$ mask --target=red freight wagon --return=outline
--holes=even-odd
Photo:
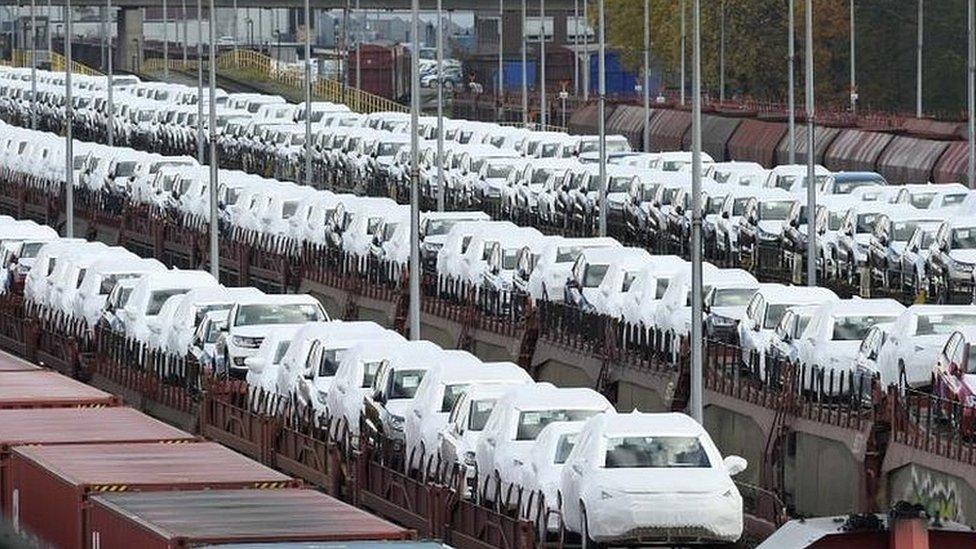
[[[117,397],[55,372],[43,371],[8,372],[3,374],[0,383],[0,409],[26,408],[83,407],[115,406],[120,403]]]
[[[122,547],[146,549],[171,549],[205,545],[272,542],[330,542],[411,540],[414,533],[317,491],[300,489],[250,491],[247,495],[235,490],[208,490],[204,491],[101,494],[90,498],[86,538],[91,549]]]
[[[10,479],[5,496],[11,503],[10,517],[15,525],[49,545],[63,549],[84,548],[89,495],[98,493],[216,489],[269,489],[301,486],[299,482],[214,443],[165,444],[161,443],[136,443],[132,444],[93,444],[14,447],[9,458]]]
[[[13,372],[39,371],[41,368],[24,360],[5,353],[0,353],[0,373]]]
[[[2,502],[0,510],[7,513],[11,503],[6,499],[9,470],[10,449],[14,446],[62,444],[176,441],[196,441],[195,436],[159,421],[130,408],[121,407],[76,409],[66,408],[25,409],[0,410],[0,495]]]
[[[410,54],[403,45],[380,42],[360,45],[359,51],[350,51],[348,61],[348,81],[352,87],[356,87],[357,63],[362,62],[360,73],[361,83],[359,87],[364,91],[396,101],[409,95],[410,91],[411,63]]]

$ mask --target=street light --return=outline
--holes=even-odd
[[[814,153],[815,143],[814,122],[815,122],[813,42],[813,9],[812,0],[806,0],[805,17],[806,46],[805,56],[806,74],[805,81],[806,89],[807,153],[807,204],[808,220],[814,220],[816,209],[815,157]],[[807,272],[809,286],[816,286],[817,235],[816,230],[808,229]],[[813,226],[813,222],[809,226]]]
[[[692,211],[691,234],[692,279],[691,298],[692,311],[691,326],[691,354],[689,411],[691,416],[699,423],[703,423],[703,333],[703,282],[702,231],[701,178],[702,173],[701,94],[700,27],[700,0],[693,0],[692,112]]]
[[[253,47],[254,42],[253,29],[253,21],[250,17],[246,19],[246,23],[248,27],[248,40],[249,46]]]
[[[66,113],[65,152],[65,189],[66,227],[65,231],[66,237],[70,238],[74,237],[74,180],[73,157],[73,115],[72,78],[72,50],[71,45],[73,12],[71,7],[70,0],[65,0],[64,13],[66,36],[64,43],[65,71],[65,109]]]
[[[788,162],[791,166],[796,163],[795,153],[796,149],[795,126],[795,85],[794,81],[795,65],[795,17],[794,0],[789,0],[788,5]]]
[[[409,335],[411,340],[420,340],[420,279],[419,216],[419,117],[420,105],[419,74],[419,53],[420,49],[419,0],[412,0],[411,21],[411,31],[414,55],[411,55],[411,147],[410,170],[410,236],[409,289]]]
[[[220,262],[218,238],[219,225],[217,204],[218,194],[218,162],[217,155],[215,77],[217,59],[215,41],[216,13],[214,0],[210,0],[209,7],[209,78],[209,129],[210,147],[209,186],[210,208],[209,235],[210,263],[210,274],[219,281],[219,266]],[[202,95],[197,101],[202,105]],[[235,11],[235,25],[236,23],[236,9]]]

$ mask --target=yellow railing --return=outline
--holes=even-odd
[[[12,53],[12,58],[8,65],[14,67],[30,67],[30,52],[25,50],[14,50]],[[73,60],[72,61],[72,72],[76,74],[81,74],[91,76],[103,76],[103,74],[88,66]],[[49,54],[51,70],[57,72],[64,71],[65,67],[65,57],[61,54],[54,51]]]
[[[217,57],[217,70],[231,76],[245,79],[271,82],[300,91],[304,90],[305,81],[303,68],[293,66],[281,66],[268,56],[256,51],[245,49],[223,53]],[[332,79],[318,79],[312,83],[312,99],[346,104],[354,112],[369,113],[383,111],[407,112],[407,107],[389,99],[348,86],[344,86],[340,81]],[[197,68],[197,60],[189,60],[185,65],[182,60],[170,58],[169,63],[170,70],[188,70]],[[143,69],[148,72],[161,72],[164,67],[164,60],[157,58],[143,61]]]

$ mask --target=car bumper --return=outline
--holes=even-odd
[[[632,542],[641,543],[666,542],[729,542],[738,540],[741,536],[743,528],[742,499],[736,492],[729,497],[718,494],[686,494],[679,497],[675,494],[627,495],[613,498],[611,506],[592,501],[587,509],[590,537],[599,542]]]

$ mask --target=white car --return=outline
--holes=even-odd
[[[931,383],[932,366],[937,360],[949,337],[961,327],[976,325],[976,305],[912,305],[902,312],[887,331],[887,336],[877,355],[876,361],[882,384],[886,386],[891,383],[905,384],[914,388],[927,386]]]
[[[217,351],[231,376],[243,379],[247,374],[246,358],[254,355],[264,339],[264,327],[270,324],[292,324],[327,321],[328,317],[321,305],[314,297],[306,294],[270,294],[237,300],[229,311],[227,331],[217,344]]]
[[[804,164],[787,165],[775,166],[770,172],[764,186],[768,188],[779,188],[798,195],[806,196],[806,178],[808,174],[808,167]],[[820,164],[814,166],[814,176],[817,182],[818,194],[824,194],[823,190],[831,179],[831,172]]]
[[[702,279],[703,307],[703,314],[713,317],[712,326],[716,333],[723,331],[734,331],[735,325],[749,301],[759,288],[759,282],[749,273],[740,269],[721,269],[709,270],[703,269]],[[691,327],[691,273],[689,268],[670,283],[655,312],[654,326],[659,331],[680,338],[690,333]]]
[[[185,355],[198,325],[206,313],[217,311],[229,311],[235,302],[240,299],[248,299],[263,296],[264,292],[252,287],[229,288],[222,286],[214,288],[203,288],[192,290],[184,295],[169,324],[162,326],[165,331],[165,337],[162,343],[165,349],[174,354]]]
[[[512,388],[508,385],[491,384],[471,386],[460,396],[451,411],[447,423],[440,433],[440,460],[445,471],[452,471],[456,466],[464,476],[468,487],[476,480],[476,468],[475,453],[478,440],[498,399]]]
[[[121,319],[124,324],[126,334],[139,341],[147,342],[150,334],[149,321],[159,314],[161,308],[170,297],[184,294],[192,289],[219,286],[216,280],[209,272],[185,270],[173,270],[169,271],[148,273],[139,278],[132,291],[121,314]]]
[[[370,321],[352,322],[320,320],[306,322],[294,336],[292,344],[281,362],[276,387],[277,393],[288,398],[297,394],[304,380],[312,378],[318,370],[318,363],[313,366],[312,353],[324,343],[336,340],[355,342],[373,338],[379,338],[387,330],[378,324]],[[321,360],[321,350],[317,356]]]
[[[585,422],[552,422],[541,431],[529,453],[528,459],[521,469],[519,484],[523,491],[522,498],[522,515],[537,524],[539,539],[544,539],[550,533],[558,532],[559,526],[559,494],[562,471],[567,460],[578,439]]]
[[[90,327],[94,327],[100,317],[108,295],[119,280],[138,278],[146,273],[166,271],[166,267],[156,259],[136,259],[112,257],[100,260],[94,264],[87,270],[77,293],[74,313],[77,317],[84,318]]]
[[[621,268],[615,272],[621,273],[627,270],[633,271],[650,263],[651,256],[644,248],[626,247],[613,248],[591,248],[582,251],[577,258],[572,267],[564,288],[564,301],[568,304],[574,305],[587,310],[594,310],[598,304],[602,304],[605,300],[604,289],[609,293],[610,285],[600,288],[612,265],[617,265]]]
[[[594,547],[597,543],[664,542],[671,544],[711,542],[727,543],[736,542],[743,533],[743,501],[731,477],[744,471],[748,463],[738,455],[723,458],[703,427],[688,416],[674,413],[652,414],[634,412],[629,414],[604,414],[587,421],[562,471],[560,487],[562,516],[567,529],[582,535],[584,547]]]
[[[335,374],[346,352],[352,347],[365,342],[373,343],[386,342],[406,342],[405,338],[397,332],[392,330],[384,330],[378,333],[362,335],[350,334],[344,337],[331,336],[317,339],[312,342],[305,362],[306,368],[304,376],[298,379],[297,388],[297,396],[300,401],[310,406],[321,414],[326,414],[327,395],[331,392]]]
[[[270,394],[275,393],[279,369],[281,361],[291,344],[296,333],[304,324],[277,324],[264,326],[265,337],[256,353],[245,360],[248,371],[245,379],[250,386],[259,388]]]
[[[429,461],[437,457],[440,444],[440,434],[447,424],[449,415],[456,401],[469,387],[487,385],[502,385],[511,387],[532,383],[532,379],[522,367],[510,362],[492,363],[483,363],[476,357],[464,351],[445,351],[445,360],[427,372],[413,400],[411,412],[405,416],[404,430],[408,470],[419,469],[430,465]]]
[[[326,396],[325,407],[329,416],[333,419],[330,434],[335,441],[344,440],[346,436],[358,437],[363,404],[363,400],[372,387],[373,381],[382,363],[401,354],[433,352],[442,350],[435,344],[426,340],[412,341],[394,341],[373,341],[361,343],[349,348],[344,354],[336,371],[331,387]]]
[[[647,328],[653,324],[654,312],[658,303],[665,293],[671,282],[683,271],[690,271],[690,263],[682,258],[668,255],[657,255],[652,257],[651,261],[635,278],[626,292],[623,292],[618,300],[614,300],[611,305],[614,309],[611,314],[618,315],[632,325],[642,325]],[[703,263],[703,269],[715,269],[713,265],[709,263]]]
[[[532,300],[562,301],[565,285],[575,261],[583,250],[595,248],[620,248],[621,244],[615,239],[607,237],[597,237],[593,238],[561,238],[547,242],[543,247],[527,281],[526,290]]]
[[[833,371],[835,376],[850,372],[860,344],[871,327],[877,324],[893,322],[906,308],[892,299],[856,299],[836,300],[819,306],[796,343],[798,361],[826,376]]]
[[[787,286],[779,284],[760,284],[759,289],[748,304],[737,327],[739,345],[742,351],[743,364],[759,367],[760,374],[764,371],[766,359],[777,327],[788,309],[800,306],[819,305],[828,301],[838,299],[837,295],[827,288],[802,286]]]
[[[512,389],[498,400],[477,443],[475,457],[480,497],[489,501],[505,501],[512,487],[519,481],[518,475],[539,432],[550,423],[560,421],[581,421],[603,412],[613,412],[613,406],[604,396],[589,388],[558,388],[548,383],[537,383]]]

